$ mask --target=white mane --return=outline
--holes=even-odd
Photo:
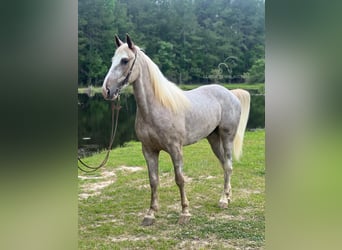
[[[164,76],[156,64],[147,56],[143,52],[142,54],[148,66],[149,73],[151,82],[154,92],[155,96],[160,103],[171,110],[175,113],[179,113],[190,106],[190,102],[184,94],[183,90],[182,90],[173,83],[166,78]]]

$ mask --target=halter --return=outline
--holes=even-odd
[[[114,94],[118,94],[123,86],[127,84],[130,76],[132,72],[134,66],[137,58],[137,49],[135,52],[135,57],[133,62],[129,70],[129,71],[124,80],[119,83],[118,87],[115,92]]]
[[[128,82],[129,77],[130,77],[133,70],[133,66],[134,66],[136,59],[137,61],[137,56],[138,52],[139,51],[135,50],[133,63],[132,63],[131,67],[128,72],[127,76],[125,77],[126,78],[121,81],[123,82],[120,82],[118,89],[119,92],[121,88],[121,87],[127,84]]]

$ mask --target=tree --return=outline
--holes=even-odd
[[[114,25],[114,17],[113,13],[114,9],[114,0],[79,0],[79,21],[78,44],[79,42],[78,50],[79,56],[78,60],[79,68],[79,84],[83,85],[90,84],[97,85],[101,83],[103,76],[108,68],[108,64],[110,56],[113,52],[113,33],[115,33]]]
[[[263,59],[257,59],[252,66],[244,76],[245,77],[247,82],[250,83],[261,83],[265,82],[265,60]]]
[[[215,80],[209,77],[214,72],[217,76],[217,71],[220,64],[225,63],[226,58],[235,57],[234,66],[229,77],[222,77],[222,81],[238,81],[240,76],[247,73],[256,62],[264,57],[264,40],[265,36],[264,21],[264,0],[136,0],[79,0],[79,84],[91,84],[96,85],[102,83],[101,74],[108,69],[113,52],[115,48],[113,40],[114,34],[124,37],[128,32],[134,40],[161,69],[165,76],[171,80],[180,83],[209,83]]]
[[[174,47],[172,43],[163,41],[160,41],[158,44],[159,49],[157,54],[154,57],[154,61],[160,68],[164,75],[166,75],[170,78],[168,79],[173,81],[177,80],[177,73],[175,69],[174,60],[175,55],[173,51],[173,47]]]

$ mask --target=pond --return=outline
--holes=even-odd
[[[111,102],[104,100],[102,94],[96,94],[91,97],[86,94],[78,94],[78,153],[80,157],[84,157],[93,153],[98,152],[107,148],[109,144],[112,123],[111,120]],[[126,141],[136,140],[136,137],[134,127],[136,108],[134,96],[129,94],[125,95],[121,95],[121,99],[120,104],[122,108],[119,113],[118,126],[115,139],[112,148],[124,145]]]
[[[111,102],[104,100],[101,94],[96,94],[93,96],[89,96],[86,94],[78,94],[78,154],[81,158],[106,149],[109,144],[111,129]],[[132,94],[122,94],[120,103],[122,107],[119,114],[119,121],[116,136],[112,148],[122,146],[127,142],[133,140],[137,140],[134,128],[136,109],[136,105],[134,97]],[[260,128],[264,128],[265,124],[265,96],[263,95],[251,93],[251,106],[249,120],[247,126],[248,129]]]

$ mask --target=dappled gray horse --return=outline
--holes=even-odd
[[[112,101],[117,98],[122,88],[132,83],[137,106],[136,120],[135,124],[136,134],[142,145],[142,151],[147,163],[151,190],[151,201],[150,208],[143,220],[142,225],[152,225],[155,220],[155,213],[158,209],[158,201],[157,188],[159,183],[158,168],[158,159],[160,151],[163,150],[170,154],[174,166],[175,180],[180,190],[182,211],[179,220],[180,224],[188,222],[190,218],[189,203],[184,189],[183,162],[182,147],[196,142],[203,138],[207,138],[213,151],[221,163],[224,171],[224,190],[219,202],[219,207],[226,208],[231,198],[231,188],[230,179],[232,172],[232,152],[237,160],[242,152],[242,144],[249,113],[250,101],[250,96],[248,92],[243,90],[230,91],[220,85],[207,85],[188,91],[183,91],[165,78],[155,63],[142,51],[132,41],[127,34],[125,44],[115,35],[117,49],[112,60],[112,64],[105,78],[102,89],[104,98]]]

